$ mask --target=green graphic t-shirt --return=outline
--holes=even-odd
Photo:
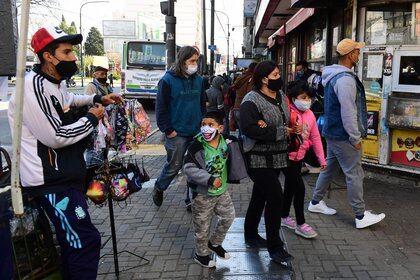
[[[208,189],[208,195],[213,196],[218,196],[223,194],[227,189],[227,181],[228,173],[227,169],[228,149],[226,142],[222,135],[220,137],[220,141],[218,147],[214,148],[206,141],[204,139],[200,134],[198,137],[198,141],[202,143],[204,148],[204,158],[207,172],[208,172],[215,177],[219,177],[222,182],[222,186],[216,189],[213,186]]]

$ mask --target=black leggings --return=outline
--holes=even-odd
[[[296,221],[299,226],[305,223],[304,212],[304,208],[305,186],[301,174],[302,161],[290,161],[290,166],[285,169],[285,179],[284,200],[282,212],[281,217],[285,218],[289,216],[292,201],[293,199],[294,210],[295,208]]]
[[[281,169],[267,169],[260,168],[256,169],[249,169],[249,175],[253,182],[254,182],[252,195],[245,219],[245,223],[244,227],[245,231],[245,238],[254,238],[258,236],[258,227],[263,211],[264,211],[265,224],[267,237],[267,246],[269,253],[273,253],[283,247],[283,243],[279,235],[279,233],[281,222],[281,215],[283,195],[281,184],[279,180]]]

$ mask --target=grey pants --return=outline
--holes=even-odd
[[[210,241],[212,245],[217,246],[222,244],[227,232],[232,224],[235,217],[235,209],[228,191],[225,192],[225,193],[219,196],[211,196],[200,194],[192,201],[192,215],[195,233],[196,249],[197,256],[207,256],[211,252],[208,247],[208,241]],[[216,228],[210,239],[208,238],[212,219],[215,213],[218,218]]]
[[[323,171],[319,175],[313,195],[313,200],[317,201],[321,201],[325,195],[328,188],[341,167],[345,175],[348,199],[356,215],[363,215],[365,210],[365,204],[363,198],[363,184],[364,174],[361,161],[361,151],[356,149],[349,141],[336,141],[327,139],[327,168]]]

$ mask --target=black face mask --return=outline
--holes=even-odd
[[[97,81],[102,84],[105,84],[107,82],[107,78],[97,78]]]
[[[71,78],[78,70],[78,68],[76,64],[76,61],[65,61],[59,60],[59,62],[55,67],[57,71],[62,78],[63,80],[67,78]]]
[[[273,91],[277,92],[282,89],[283,86],[283,82],[281,78],[277,78],[279,79],[268,79],[268,83],[267,85],[268,89],[272,90]]]

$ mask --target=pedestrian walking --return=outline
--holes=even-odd
[[[337,52],[340,63],[325,67],[322,76],[324,91],[325,117],[322,132],[327,141],[327,168],[321,172],[317,180],[313,196],[308,208],[309,211],[329,215],[334,215],[336,210],[328,207],[323,200],[327,190],[337,172],[341,168],[345,174],[349,201],[355,214],[355,224],[358,229],[365,228],[377,223],[385,218],[385,214],[375,214],[365,210],[365,203],[363,197],[363,184],[364,174],[361,161],[362,149],[362,137],[367,137],[367,116],[366,99],[364,87],[352,69],[356,66],[359,60],[360,50],[366,44],[362,42],[356,42],[350,39],[343,39],[337,46]]]
[[[68,92],[64,80],[74,75],[77,71],[76,57],[73,51],[73,46],[81,43],[83,38],[81,34],[68,35],[57,26],[47,26],[38,30],[32,37],[31,46],[39,58],[40,64],[36,65],[25,77],[25,87],[24,96],[21,147],[20,178],[23,191],[34,198],[35,202],[45,211],[54,226],[61,253],[62,274],[64,279],[96,279],[101,245],[100,234],[91,221],[84,195],[86,167],[83,157],[84,145],[80,142],[89,135],[102,117],[104,113],[103,105],[122,101],[120,96],[112,94],[106,96],[92,95],[78,95]],[[80,107],[95,104],[84,117],[75,118],[71,111],[72,106]],[[8,114],[10,126],[14,127],[15,95],[10,98]]]
[[[195,234],[196,252],[194,257],[194,261],[205,267],[212,267],[216,266],[216,262],[212,258],[210,252],[212,251],[220,258],[229,260],[230,256],[222,246],[225,236],[235,217],[235,210],[228,189],[228,182],[237,182],[247,177],[246,167],[240,147],[236,138],[222,135],[223,127],[223,115],[218,111],[211,111],[206,113],[201,123],[201,133],[195,137],[193,143],[189,146],[185,160],[184,169],[188,181],[196,186],[195,190],[198,194],[194,199],[192,203],[192,215]],[[209,235],[212,219],[215,216],[218,217],[217,227],[209,239]]]
[[[156,103],[156,112],[157,124],[159,128],[165,135],[165,147],[167,154],[167,161],[156,181],[153,193],[153,200],[156,206],[161,207],[163,200],[163,194],[182,167],[184,156],[187,148],[195,135],[199,133],[201,121],[206,109],[206,100],[202,77],[197,74],[199,53],[196,48],[189,46],[185,46],[180,49],[177,55],[177,59],[174,65],[162,78],[159,82]],[[186,206],[190,206],[190,199],[187,192]]]
[[[225,112],[224,109],[224,100],[223,91],[227,88],[227,84],[225,80],[220,76],[216,76],[212,81],[212,85],[210,87],[206,92],[207,104],[207,111],[216,111],[220,112],[224,117]]]
[[[322,170],[326,169],[326,163],[321,138],[313,112],[310,109],[312,102],[313,95],[306,81],[289,82],[287,91],[287,95],[289,99],[290,119],[290,126],[294,129],[291,134],[291,150],[289,154],[290,165],[286,168],[284,174],[285,176],[284,201],[282,213],[281,225],[294,230],[296,234],[306,238],[313,238],[317,236],[316,232],[310,225],[305,222],[304,211],[305,185],[302,178],[301,173],[302,162],[308,150],[312,147],[316,154]],[[295,209],[296,221],[289,215],[292,201]]]
[[[113,83],[114,77],[113,73],[110,73],[108,77],[109,79],[109,84],[111,87],[112,89],[114,87]]]
[[[286,98],[281,90],[283,85],[279,68],[275,62],[269,61],[263,61],[256,66],[253,75],[254,89],[244,97],[240,109],[240,126],[245,137],[253,140],[247,148],[246,157],[249,169],[248,173],[254,184],[251,198],[245,220],[245,240],[248,245],[255,247],[267,247],[271,259],[278,263],[286,262],[292,258],[290,254],[284,250],[283,242],[279,235],[283,197],[282,187],[279,178],[280,172],[288,166],[289,122],[289,111]],[[258,227],[263,211],[264,213],[267,242],[258,234]],[[263,127],[258,123],[262,119],[267,126]]]

